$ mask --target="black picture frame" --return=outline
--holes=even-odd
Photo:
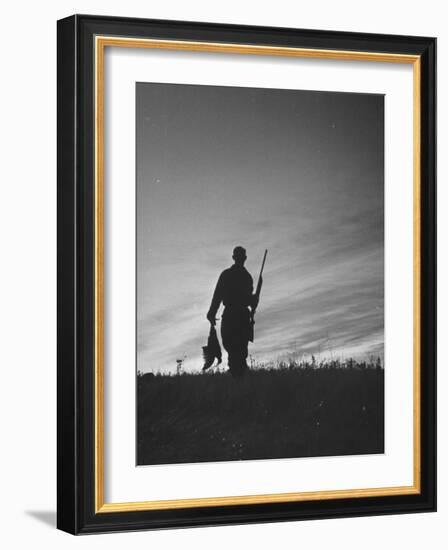
[[[436,38],[259,27],[83,15],[75,15],[58,21],[58,88],[57,92],[58,136],[58,353],[57,414],[58,456],[57,527],[72,534],[185,527],[424,512],[436,511],[436,177]],[[96,480],[95,473],[95,207],[95,110],[94,40],[98,35],[234,44],[332,50],[337,51],[383,53],[418,56],[420,60],[420,197],[421,278],[420,351],[420,491],[416,494],[376,496],[252,504],[242,504],[151,510],[97,511],[95,503]]]

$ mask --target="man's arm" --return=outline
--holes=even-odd
[[[222,301],[223,297],[223,274],[221,274],[216,285],[211,304],[208,312],[206,317],[213,326],[216,324],[216,315]]]

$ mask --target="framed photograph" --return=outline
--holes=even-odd
[[[72,534],[432,511],[436,508],[435,400],[436,314],[435,183],[435,38],[426,38],[75,15],[58,22],[58,527]]]

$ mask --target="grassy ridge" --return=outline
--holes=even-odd
[[[305,369],[289,369],[255,370],[242,380],[234,380],[226,373],[168,376],[146,375],[138,377],[137,464],[153,464],[335,455],[380,453],[384,452],[384,373],[382,369],[309,368]]]

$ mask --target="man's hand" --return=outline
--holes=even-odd
[[[211,323],[212,326],[215,326],[216,324],[216,319],[214,314],[213,314],[209,311],[206,316],[207,320]]]

